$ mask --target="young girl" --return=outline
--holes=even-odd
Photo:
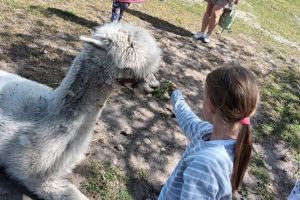
[[[118,22],[122,19],[123,13],[127,8],[128,10],[128,8],[131,3],[135,3],[144,2],[144,0],[113,0],[112,13],[111,21],[114,22]]]
[[[203,107],[203,115],[207,121],[203,121],[196,116],[185,102],[182,93],[178,90],[173,91],[171,97],[174,111],[180,127],[190,141],[190,143],[174,171],[165,184],[159,196],[158,200],[175,200],[180,199],[185,200],[232,199],[232,195],[238,188],[241,183],[249,162],[251,156],[252,142],[252,135],[250,121],[250,117],[255,113],[259,98],[259,89],[257,81],[253,74],[243,67],[237,66],[229,66],[218,68],[207,76],[205,87]]]

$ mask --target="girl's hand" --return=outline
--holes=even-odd
[[[168,93],[171,97],[172,92],[177,89],[177,87],[173,82],[169,82],[168,85]]]

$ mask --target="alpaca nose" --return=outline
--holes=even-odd
[[[159,85],[151,85],[150,87],[154,90],[158,89],[159,87]]]
[[[152,80],[154,81],[150,82],[150,84],[149,84],[152,89],[154,90],[159,89],[160,85],[160,82],[156,80]]]

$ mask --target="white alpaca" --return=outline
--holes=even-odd
[[[41,198],[48,200],[83,200],[88,199],[75,187],[63,178],[82,160],[91,140],[93,128],[107,99],[117,84],[117,79],[122,79],[134,78],[142,81],[144,89],[149,91],[160,86],[153,73],[157,71],[161,57],[161,52],[152,36],[145,31],[132,25],[118,23],[105,25],[97,29],[91,38],[82,37],[81,39],[86,42],[84,49],[75,59],[69,71],[58,88],[54,90],[46,86],[0,70],[0,165],[5,167],[7,173]]]

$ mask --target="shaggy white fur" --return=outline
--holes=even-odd
[[[6,172],[40,197],[47,200],[83,200],[88,199],[77,188],[65,180],[65,176],[70,173],[73,167],[83,159],[90,143],[94,126],[107,99],[117,84],[117,79],[137,79],[143,81],[142,85],[147,92],[158,87],[159,83],[153,75],[158,69],[161,57],[161,50],[151,35],[143,29],[127,24],[114,23],[105,25],[97,29],[91,38],[84,37],[80,38],[86,43],[82,52],[77,56],[65,78],[57,89],[53,90],[46,86],[10,73],[5,72],[0,70],[0,165],[5,167]]]

